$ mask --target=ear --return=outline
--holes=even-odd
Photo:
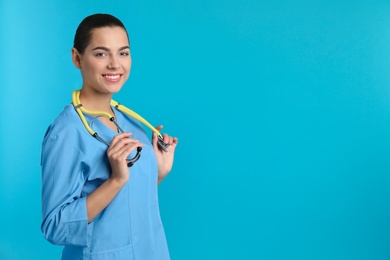
[[[79,69],[81,69],[81,56],[77,50],[76,48],[72,48],[71,52],[72,54],[72,61],[75,66]]]

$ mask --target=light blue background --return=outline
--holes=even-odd
[[[337,1],[240,0],[154,1],[42,1],[0,0],[1,102],[2,121],[0,131],[2,180],[0,184],[0,259],[58,259],[61,249],[44,240],[40,232],[40,146],[46,128],[71,98],[71,91],[82,86],[79,72],[71,62],[70,52],[76,27],[85,16],[97,12],[112,13],[124,22],[130,34],[133,63],[132,74],[123,91],[114,98],[138,112],[155,125],[164,124],[167,132],[180,138],[174,169],[160,187],[161,211],[173,260],[238,259],[355,259],[390,259],[390,42],[390,2],[377,0]]]

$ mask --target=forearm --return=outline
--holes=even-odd
[[[166,178],[169,173],[170,172],[160,172],[159,170],[158,174],[158,178],[157,183],[158,185]]]
[[[126,181],[109,178],[102,185],[98,187],[95,191],[88,195],[86,200],[87,208],[88,223],[92,221],[95,217],[101,213],[115,197],[123,187],[126,183]]]

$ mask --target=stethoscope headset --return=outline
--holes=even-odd
[[[118,124],[113,116],[103,111],[94,111],[88,110],[84,108],[80,101],[80,90],[75,90],[72,94],[72,104],[87,131],[95,138],[109,146],[110,144],[106,141],[96,132],[92,129],[85,119],[84,114],[87,114],[98,117],[101,116],[105,117],[115,124],[119,132],[123,133],[124,132]],[[139,121],[145,125],[157,134],[158,138],[157,142],[160,147],[166,152],[169,145],[163,142],[164,139],[161,133],[147,121],[135,112],[115,101],[111,99],[111,106],[115,107],[119,111]],[[137,152],[135,156],[131,159],[127,159],[127,166],[130,167],[139,159],[141,155],[142,147],[137,147]]]

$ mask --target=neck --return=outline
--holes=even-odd
[[[83,106],[85,109],[95,111],[103,111],[112,114],[112,112],[110,104],[112,98],[112,94],[105,94],[89,91],[85,89],[82,88],[80,91],[80,101]]]

